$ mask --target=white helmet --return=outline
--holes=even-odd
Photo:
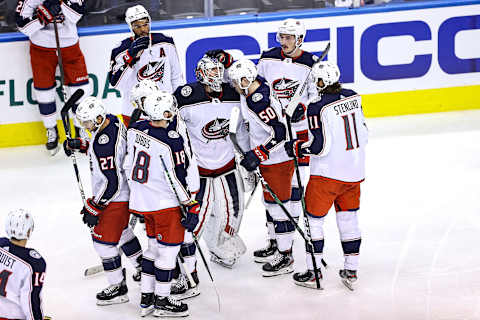
[[[130,100],[134,107],[139,109],[144,110],[143,104],[146,97],[151,94],[160,90],[156,82],[150,79],[144,79],[139,82],[131,89],[130,96]]]
[[[338,66],[332,62],[326,61],[322,61],[313,65],[312,70],[312,77],[315,84],[320,91],[324,89],[328,86],[334,84],[339,81],[340,76],[340,72]],[[321,87],[318,87],[318,82],[321,78],[325,86]]]
[[[152,120],[164,120],[171,121],[175,114],[177,107],[177,102],[174,96],[168,92],[163,90],[158,91],[153,93],[146,97],[143,104],[144,110],[148,117]],[[166,111],[170,112],[170,115],[165,115]]]
[[[34,228],[34,223],[32,215],[26,210],[22,209],[18,209],[8,213],[6,218],[5,225],[6,234],[9,239],[13,238],[19,240],[28,239],[30,235]]]
[[[99,99],[93,96],[89,96],[82,101],[79,105],[76,111],[76,118],[85,129],[87,121],[92,121],[94,128],[98,128],[102,126],[105,121],[106,117],[106,110],[103,102]],[[99,115],[103,118],[100,124],[96,122]]]
[[[290,18],[285,20],[284,20],[278,28],[278,30],[276,35],[276,39],[279,43],[280,41],[280,34],[294,35],[296,40],[296,48],[298,48],[302,45],[305,38],[306,32],[305,26],[304,25],[302,21],[296,19]]]
[[[198,62],[195,72],[197,80],[201,83],[206,85],[210,87],[217,92],[221,92],[222,88],[221,86],[223,82],[224,72],[224,65],[215,58],[204,55]]]
[[[137,5],[127,9],[125,13],[125,20],[129,27],[131,31],[133,36],[135,36],[135,33],[133,32],[132,25],[133,22],[142,19],[147,18],[150,23],[151,19],[149,14],[147,10],[141,5]]]
[[[256,78],[258,73],[255,64],[249,59],[245,58],[238,60],[232,64],[228,71],[229,78],[231,79],[235,86],[237,86],[241,89],[246,90]],[[241,82],[242,78],[246,78],[249,82],[247,86],[242,86]]]

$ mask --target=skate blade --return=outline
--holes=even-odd
[[[153,316],[158,317],[186,317],[189,315],[188,310],[183,312],[172,312],[167,310],[159,309],[155,309],[154,313],[153,311]]]
[[[290,267],[284,268],[282,269],[277,271],[271,272],[263,271],[262,276],[265,277],[272,277],[285,274],[292,273],[294,270],[293,266],[288,266]]]
[[[199,295],[200,293],[198,286],[189,290],[182,294],[172,294],[172,297],[179,301],[194,297]]]
[[[343,279],[341,280],[342,282],[349,290],[354,291],[354,288],[353,283],[352,283],[347,280]]]
[[[211,259],[211,262],[213,262],[223,267],[230,269],[232,269],[236,261],[230,264],[229,264],[217,259]]]
[[[103,306],[115,304],[119,304],[129,302],[129,299],[127,295],[122,295],[109,300],[98,300],[97,298],[97,305],[99,306]]]
[[[54,156],[59,152],[60,148],[58,145],[56,148],[48,150],[48,151],[50,155],[51,156],[53,157]]]
[[[254,262],[259,263],[267,263],[271,261],[273,257],[273,254],[272,256],[266,257],[254,257]]]
[[[103,267],[102,265],[99,265],[85,269],[84,274],[85,277],[90,277],[98,274],[104,271]]]
[[[319,290],[323,290],[324,288],[322,286],[320,281],[320,288],[317,288],[316,282],[315,281],[311,282],[312,281],[305,282],[301,282],[293,280],[296,285],[308,288]]]
[[[141,309],[140,313],[141,317],[144,317],[150,314],[154,311],[154,307],[152,304],[151,306],[145,307],[141,307]]]

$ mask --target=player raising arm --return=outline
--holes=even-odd
[[[46,262],[37,251],[26,247],[27,242],[34,228],[34,223],[32,215],[24,209],[18,209],[8,213],[5,222],[5,227],[7,238],[1,237],[0,240],[0,319],[44,320],[42,308],[41,294],[46,272]]]
[[[365,179],[365,149],[368,139],[368,133],[361,105],[361,96],[352,90],[342,88],[339,82],[340,73],[338,67],[330,62],[321,62],[313,66],[312,73],[314,82],[318,89],[320,96],[312,100],[308,105],[307,112],[310,133],[313,138],[307,142],[300,140],[293,140],[285,143],[285,149],[290,156],[301,157],[307,155],[311,155],[310,177],[306,190],[305,200],[317,267],[321,265],[324,242],[323,225],[325,217],[333,204],[335,206],[337,223],[344,255],[344,269],[340,270],[340,276],[344,284],[352,290],[357,277],[361,239],[361,235],[358,222],[358,212],[360,205],[360,183]],[[307,271],[295,273],[293,277],[296,284],[312,288],[316,288],[313,266],[311,255],[307,254]],[[295,115],[291,118],[301,118],[301,113]],[[321,279],[321,273],[318,269],[319,274]]]

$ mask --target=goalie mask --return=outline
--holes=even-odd
[[[205,56],[200,59],[197,65],[195,72],[197,80],[201,83],[210,87],[213,91],[220,92],[222,91],[222,87],[224,72],[224,68],[223,64],[216,59],[205,55]]]
[[[313,65],[311,73],[312,73],[312,77],[315,84],[319,93],[325,89],[325,88],[338,82],[340,77],[340,73],[339,69],[337,65],[331,62],[327,61],[322,61]],[[321,88],[318,84],[320,78],[323,82],[323,86]]]
[[[131,89],[130,96],[130,100],[134,107],[140,109],[144,111],[144,102],[147,96],[151,95],[152,93],[160,91],[160,89],[155,81],[148,79],[144,79],[139,82]]]
[[[17,240],[21,240],[28,239],[34,228],[34,223],[32,215],[26,210],[22,209],[18,209],[8,213],[6,218],[5,225],[6,234],[9,239],[13,238]]]
[[[103,125],[105,121],[106,117],[106,110],[104,105],[102,101],[95,97],[91,96],[84,99],[79,105],[76,111],[76,117],[79,122],[81,126],[90,131],[94,131]],[[101,117],[101,119],[98,118]]]
[[[151,120],[155,121],[162,120],[171,121],[175,115],[177,107],[177,103],[175,97],[171,94],[166,91],[161,90],[150,95],[145,99],[144,104],[144,110],[147,115]]]
[[[240,59],[232,64],[228,71],[228,74],[235,87],[239,88],[245,92],[256,78],[258,73],[255,64],[251,60],[247,59]],[[241,80],[244,79],[244,81]]]
[[[305,37],[306,31],[304,24],[299,20],[290,18],[283,21],[279,27],[276,36],[276,40],[280,43],[281,38],[280,35],[282,34],[291,35],[295,35],[295,49],[300,48],[303,43]]]
[[[141,5],[137,5],[127,9],[125,13],[125,20],[129,27],[133,37],[137,36],[136,35],[132,27],[132,23],[135,21],[143,19],[148,19],[148,23],[150,24],[151,20],[150,16],[147,10]]]

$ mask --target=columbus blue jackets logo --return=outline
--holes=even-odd
[[[279,79],[277,79],[272,82],[272,88],[276,94],[278,98],[289,99],[291,99],[295,93],[295,92],[299,86],[299,81],[283,78]]]
[[[202,135],[207,139],[212,140],[226,138],[228,134],[229,130],[229,119],[218,118],[216,119],[211,121],[206,124],[202,129]]]
[[[139,82],[145,79],[149,79],[155,81],[162,81],[163,78],[165,73],[165,62],[163,59],[162,61],[158,61],[150,62],[145,65],[141,68],[140,69],[137,74],[137,79]]]

